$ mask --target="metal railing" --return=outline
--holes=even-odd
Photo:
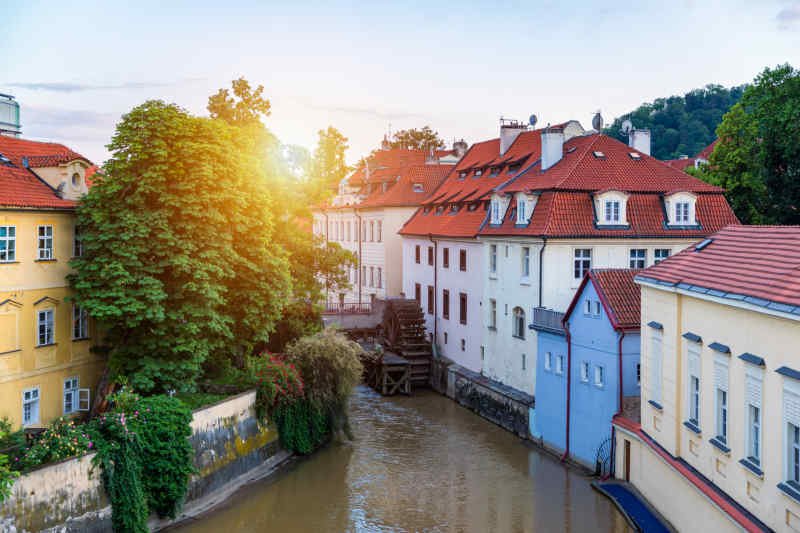
[[[370,314],[372,310],[372,305],[368,302],[364,303],[327,303],[323,314]]]
[[[533,321],[532,325],[534,329],[539,329],[561,333],[563,332],[562,320],[565,314],[565,313],[560,312],[545,308],[538,307],[534,308]]]

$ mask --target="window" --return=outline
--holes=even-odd
[[[444,247],[446,248],[443,248],[443,268],[449,268],[449,248]]]
[[[377,282],[376,287],[381,289],[382,285],[382,271],[381,267],[377,267]]]
[[[590,366],[588,362],[584,361],[582,361],[580,367],[580,378],[581,382],[588,383],[589,379],[589,370]]]
[[[341,220],[340,225],[339,236],[339,240],[344,241],[345,239],[345,222]]]
[[[515,307],[513,311],[513,336],[518,338],[525,339],[525,313],[523,309],[519,307]]]
[[[459,251],[459,267],[460,271],[465,272],[466,272],[467,268],[467,251],[463,249]]]
[[[788,436],[787,443],[787,482],[795,488],[800,488],[800,427],[790,422],[787,425],[787,432]]]
[[[475,169],[474,173],[474,177],[479,177],[482,175],[483,171],[482,169]]]
[[[700,411],[701,399],[700,395],[701,385],[700,377],[701,367],[700,347],[695,343],[690,343],[687,350],[688,368],[689,397],[688,402],[688,420],[699,428],[700,422]]]
[[[38,321],[37,319],[38,327],[38,345],[40,346],[52,344],[54,343],[54,310],[50,309],[37,312]]]
[[[375,234],[374,229],[375,231],[374,225],[374,221],[370,221],[370,241],[373,242],[375,241]]]
[[[462,338],[461,341],[461,351],[464,352],[465,350],[465,339]]]
[[[434,263],[434,251],[433,247],[429,246],[428,249],[428,265],[433,265]]]
[[[585,302],[585,314],[587,315],[591,315],[592,313],[592,301],[589,299],[588,298]]]
[[[689,202],[675,202],[675,223],[689,223]]]
[[[0,262],[14,262],[16,259],[16,226],[0,226]]]
[[[382,242],[382,221],[378,221],[377,224],[377,240],[378,242]]]
[[[499,199],[492,199],[490,204],[491,208],[491,224],[498,224],[502,221],[500,219],[499,206]]]
[[[463,179],[466,178],[467,172],[465,171],[460,171],[459,174],[459,179]]]
[[[420,183],[414,183],[413,186],[413,191],[416,192],[424,192],[423,185]]]
[[[427,306],[428,314],[433,315],[435,311],[434,300],[434,287],[429,285],[427,288]]]
[[[374,287],[375,286],[374,283],[375,279],[374,276],[375,272],[374,271],[374,267],[370,267],[370,272],[369,285],[370,287]]]
[[[72,309],[73,319],[73,339],[83,339],[88,338],[88,312],[84,309],[74,305]]]
[[[601,304],[599,300],[594,302],[594,316],[596,317],[600,317],[601,315]]]
[[[598,387],[603,387],[605,383],[604,367],[600,366],[594,366],[594,385]]]
[[[651,401],[661,404],[662,399],[662,372],[661,368],[663,355],[662,352],[662,339],[661,332],[654,330],[651,334],[651,345],[649,367],[650,365],[649,381],[650,397]]]
[[[415,262],[416,264],[420,264],[421,258],[420,260],[421,255],[420,250],[420,245],[416,245],[415,248]]]
[[[460,323],[466,325],[467,323],[467,295],[464,293],[459,293],[459,315]]]
[[[417,303],[421,305],[421,285],[417,282],[415,285],[415,299]]]
[[[71,180],[72,180],[72,185],[75,187],[80,187],[81,179],[80,174],[78,173],[73,173]]]
[[[642,269],[646,267],[646,261],[647,249],[630,249],[630,258],[629,267],[633,269]]]
[[[497,245],[493,244],[490,247],[490,273],[497,273]]]
[[[723,361],[719,358],[726,356],[718,356],[714,365],[715,373],[714,377],[715,381],[716,395],[716,438],[723,443],[727,443],[728,427],[728,368],[727,361]]]
[[[522,257],[521,273],[523,278],[529,278],[530,274],[530,247],[522,247],[521,259]]]
[[[552,370],[552,353],[550,352],[546,352],[544,360],[544,367],[546,371],[548,371]]]
[[[442,303],[442,317],[445,319],[449,319],[449,290],[443,290]]]
[[[756,370],[746,369],[745,383],[746,401],[746,419],[747,434],[746,439],[747,455],[747,459],[757,466],[761,466],[761,436],[762,392],[763,378],[760,370]]]
[[[480,346],[480,351],[481,361],[483,361],[485,357],[485,348],[484,346]]]
[[[489,327],[492,329],[496,329],[497,323],[497,303],[495,299],[490,299],[490,308]]]
[[[361,223],[362,233],[362,242],[366,242],[367,240],[367,228],[366,224],[362,219]]]
[[[46,225],[44,226],[38,226],[38,260],[49,260],[53,259],[53,225]]]
[[[658,263],[669,257],[671,253],[671,249],[654,249],[654,264]]]
[[[73,236],[73,249],[72,253],[73,257],[80,257],[83,255],[82,250],[82,242],[80,236],[80,228],[77,226],[75,226]]]
[[[64,380],[63,405],[63,414],[69,414],[77,411],[78,378],[76,377]]]
[[[591,269],[591,259],[592,249],[574,249],[574,279],[578,280],[583,278],[586,273]]]
[[[641,364],[637,363],[636,366],[636,381],[638,387],[641,383]]]
[[[347,221],[346,231],[347,233],[347,241],[352,241],[351,235],[352,237],[351,228],[351,221]]]
[[[564,356],[559,354],[556,358],[556,362],[555,373],[560,375],[563,374],[564,370]]]
[[[446,332],[444,332],[444,344],[447,344],[448,342],[448,333]]]
[[[367,275],[367,268],[366,266],[362,266],[362,268],[361,279],[362,283],[366,283]]]
[[[522,371],[525,371],[526,369],[526,354],[523,353],[521,356],[521,367]]]
[[[27,426],[39,423],[39,400],[40,392],[38,387],[28,389],[23,391],[22,416],[22,425]]]
[[[605,222],[620,222],[620,203],[617,199],[613,201],[605,201]]]
[[[526,202],[527,201],[523,200],[518,201],[517,222],[520,224],[524,224],[526,220]]]

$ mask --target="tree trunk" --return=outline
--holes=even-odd
[[[113,391],[115,384],[111,381],[110,374],[110,368],[107,363],[97,387],[97,392],[94,404],[92,406],[90,413],[90,419],[95,417],[106,410],[108,406],[108,399]]]

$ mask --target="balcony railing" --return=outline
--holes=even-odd
[[[328,303],[323,314],[370,314],[372,310],[372,305],[368,302],[364,303]]]
[[[562,324],[562,320],[565,314],[564,313],[545,308],[538,307],[534,309],[532,328],[561,334],[564,333]]]

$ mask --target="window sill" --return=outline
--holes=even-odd
[[[521,340],[525,340],[525,337],[516,335],[512,335],[513,338]]]
[[[35,262],[40,263],[48,263],[57,262],[57,259],[53,259],[36,259]]]
[[[0,352],[0,356],[8,355],[11,354],[15,353],[20,352],[23,350],[21,349],[14,349],[16,350],[12,350],[4,352]]]
[[[587,379],[580,379],[580,383],[585,385],[589,385],[589,380]]]
[[[58,343],[52,342],[54,343],[44,344],[39,344],[35,346],[35,349],[49,347],[54,346]]]
[[[780,490],[787,496],[797,503],[800,503],[800,490],[794,488],[787,483],[779,483],[776,487]]]
[[[496,332],[497,330],[497,328],[495,327],[489,326],[486,328],[490,331]]]
[[[75,342],[79,342],[86,341],[90,340],[90,337],[86,336],[88,337],[73,338],[72,341]]]
[[[19,261],[0,261],[0,265],[14,264],[18,264],[21,262]]]
[[[531,282],[529,277],[524,277],[520,279],[520,285],[529,286],[531,285]]]
[[[684,421],[683,424],[684,426],[694,433],[699,436],[703,433],[702,432],[698,425],[691,421]]]
[[[648,403],[652,406],[659,411],[663,411],[663,409],[662,405],[652,400],[648,400]]]
[[[713,438],[708,441],[716,448],[721,452],[727,455],[730,455],[730,448],[727,447],[726,444],[721,441],[716,437]]]
[[[747,471],[761,479],[763,479],[764,475],[763,471],[751,461],[748,459],[741,459],[739,462]]]
[[[490,273],[488,277],[490,278],[488,279],[496,280],[497,278],[497,274],[495,273]]]

